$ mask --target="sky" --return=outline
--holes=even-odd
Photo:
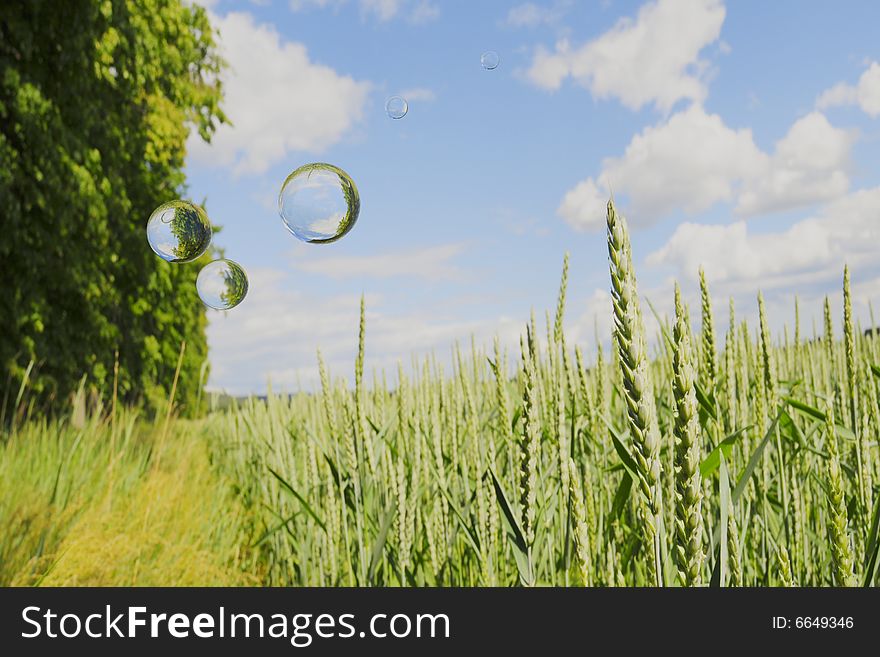
[[[213,223],[222,226],[213,243],[247,270],[251,286],[244,302],[229,312],[209,311],[210,388],[238,395],[314,387],[319,346],[333,376],[352,377],[361,294],[366,302],[366,368],[396,372],[397,364],[432,352],[447,364],[455,341],[490,346],[495,334],[514,353],[532,308],[541,320],[555,305],[563,257],[569,251],[571,260],[565,328],[569,340],[593,354],[596,340],[609,344],[611,321],[604,211],[610,192],[629,223],[640,293],[665,314],[670,312],[675,279],[698,318],[698,270],[703,266],[713,295],[716,332],[723,336],[731,296],[740,318],[755,319],[757,290],[763,290],[774,333],[793,322],[795,293],[799,297],[804,334],[809,335],[826,294],[840,317],[843,264],[851,268],[856,315],[865,327],[870,323],[868,302],[880,294],[880,113],[880,3],[783,0],[768,3],[707,0],[501,2],[453,0],[216,0],[206,3],[226,62],[224,110],[230,119],[207,145],[194,133],[187,144],[188,197],[204,205]],[[361,214],[352,232],[327,246],[302,243],[285,230],[276,208],[280,185],[291,171],[309,162],[329,162],[348,172],[360,190]],[[410,112],[400,121],[387,117],[383,104],[393,94],[407,98]],[[480,54],[491,50],[501,55],[498,69],[483,70]]]

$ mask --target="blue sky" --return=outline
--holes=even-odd
[[[792,317],[793,295],[799,293],[806,320],[818,314],[824,293],[837,305],[844,261],[852,267],[857,310],[867,325],[867,300],[880,292],[880,45],[874,32],[880,21],[880,4],[867,2],[724,3],[719,0],[480,2],[421,0],[282,0],[239,2],[207,2],[228,61],[226,110],[234,125],[222,127],[210,146],[191,138],[187,166],[190,198],[204,200],[212,221],[223,226],[214,243],[247,269],[252,284],[247,300],[228,314],[210,311],[211,387],[236,394],[313,385],[319,345],[334,375],[350,376],[356,347],[358,299],[367,299],[367,366],[395,371],[397,361],[433,351],[445,360],[455,340],[488,344],[495,333],[512,349],[532,307],[540,316],[554,304],[563,253],[572,253],[566,332],[586,347],[610,336],[608,282],[602,207],[610,187],[630,223],[641,292],[665,312],[671,307],[672,280],[678,279],[694,305],[698,267],[704,265],[715,297],[718,330],[727,325],[727,296],[733,296],[744,318],[754,316],[756,289],[763,288],[776,330]],[[348,171],[361,191],[362,208],[358,224],[342,241],[323,246],[302,244],[285,230],[275,208],[280,184],[291,170],[312,161],[328,161]],[[396,93],[408,98],[409,114],[397,122],[384,115],[385,99]],[[497,50],[502,62],[494,72],[480,68],[480,54]]]

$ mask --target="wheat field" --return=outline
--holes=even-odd
[[[432,357],[398,369],[396,387],[363,380],[367,327],[362,304],[354,388],[342,372],[328,372],[319,353],[321,391],[247,399],[196,421],[147,421],[130,408],[84,407],[80,396],[67,417],[27,418],[26,393],[20,394],[0,452],[0,520],[8,529],[0,540],[0,584],[184,584],[410,586],[866,586],[877,581],[880,341],[854,324],[848,270],[843,273],[844,315],[833,317],[826,299],[823,332],[806,340],[797,313],[782,342],[773,340],[761,294],[757,327],[737,319],[733,302],[725,319],[713,318],[709,286],[701,271],[701,316],[694,324],[676,286],[674,318],[659,321],[661,337],[653,344],[645,332],[645,312],[653,312],[639,296],[626,222],[609,202],[607,220],[613,327],[612,348],[569,344],[563,331],[569,256],[565,257],[556,310],[539,330],[534,314],[525,325],[518,351],[455,347],[451,372]],[[88,556],[100,548],[99,566]]]

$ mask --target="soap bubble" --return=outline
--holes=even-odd
[[[481,66],[487,70],[493,70],[499,66],[500,62],[500,57],[498,53],[494,51],[485,51],[481,57]]]
[[[386,102],[385,106],[386,114],[393,119],[401,119],[408,113],[408,104],[406,100],[399,96],[391,96]]]
[[[284,224],[292,234],[301,240],[311,243],[329,243],[338,240],[352,229],[359,215],[360,201],[356,186],[348,174],[338,167],[324,163],[315,163],[302,166],[291,173],[282,186],[279,198],[279,211]]]
[[[147,224],[147,236],[150,246],[157,255],[168,262],[188,262],[196,259],[208,249],[212,236],[212,229],[206,213],[201,207],[187,201],[175,200],[161,205],[152,212]]]
[[[246,296],[248,289],[248,280],[244,269],[236,262],[224,259],[220,259],[211,262],[204,266],[198,274],[196,285],[199,297],[209,307],[219,310],[228,310],[238,305]]]

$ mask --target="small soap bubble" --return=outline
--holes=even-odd
[[[147,236],[150,246],[157,255],[166,261],[176,263],[189,262],[198,258],[209,248],[212,236],[212,229],[206,213],[200,206],[182,200],[175,200],[161,205],[152,212],[147,224]]]
[[[351,177],[342,169],[326,163],[314,163],[302,166],[291,173],[282,185],[279,197],[279,213],[287,229],[300,240],[311,243],[329,243],[338,240],[350,231],[357,220],[360,209],[359,193]]]
[[[196,283],[198,295],[207,306],[217,310],[228,310],[240,304],[247,294],[248,288],[248,280],[244,269],[236,262],[224,259],[219,259],[209,263],[202,268],[198,275]]]
[[[485,51],[481,57],[481,67],[487,70],[494,70],[500,65],[500,57],[498,53],[494,51]]]
[[[386,114],[393,119],[401,119],[408,113],[408,104],[406,100],[399,96],[391,96],[386,102],[385,106]]]

